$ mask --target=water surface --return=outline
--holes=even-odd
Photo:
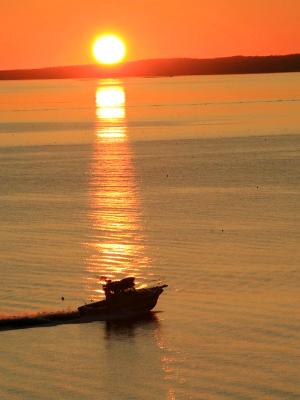
[[[188,399],[300,399],[299,352],[299,190],[300,150],[299,74],[271,74],[99,81],[91,80],[2,82],[0,88],[0,275],[1,279],[0,312],[7,315],[67,309],[103,296],[98,276],[106,275],[116,279],[134,274],[140,287],[161,280],[170,286],[160,299],[152,318],[126,324],[91,323],[1,332],[0,397],[6,399]]]

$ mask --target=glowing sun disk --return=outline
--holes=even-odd
[[[106,64],[114,64],[120,62],[125,56],[126,51],[126,47],[123,41],[116,35],[111,34],[109,35],[105,35],[100,37],[94,42],[93,49],[93,53],[95,58],[99,63]]]

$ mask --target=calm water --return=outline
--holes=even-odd
[[[300,399],[300,319],[299,312],[300,254],[299,250],[300,228],[300,74],[274,74],[101,81],[92,80],[1,82],[0,90],[0,313],[12,315],[51,310],[72,309],[85,301],[101,298],[102,294],[98,279],[102,274],[117,278],[135,275],[139,286],[162,280],[170,286],[162,296],[151,319],[124,325],[94,323],[0,332],[0,398],[12,400],[101,399],[105,400],[268,399]]]

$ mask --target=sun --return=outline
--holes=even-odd
[[[108,34],[101,36],[96,39],[93,45],[93,54],[98,63],[105,64],[115,64],[120,62],[124,59],[126,52],[126,47],[124,42],[121,38],[114,34]]]

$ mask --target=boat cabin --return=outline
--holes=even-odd
[[[134,283],[135,278],[133,277],[128,277],[118,281],[108,281],[103,285],[103,289],[106,297],[106,299],[108,299],[115,295],[130,291],[134,291],[135,289],[135,281]]]

